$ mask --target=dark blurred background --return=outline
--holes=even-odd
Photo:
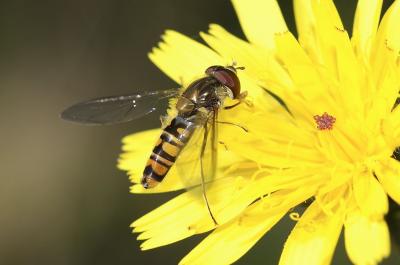
[[[207,29],[209,22],[218,23],[237,35],[243,36],[230,1],[208,1],[160,0],[133,1],[91,0],[83,1],[71,0],[33,1],[0,1],[0,181],[0,264],[166,264],[175,264],[202,239],[203,235],[161,248],[144,252],[139,251],[139,243],[130,232],[129,223],[171,198],[175,194],[153,195],[149,196],[128,194],[129,182],[126,173],[116,170],[116,162],[121,148],[120,139],[127,134],[159,126],[159,112],[137,122],[109,127],[85,127],[62,121],[58,115],[68,105],[87,98],[117,94],[126,94],[137,88],[154,89],[174,86],[147,58],[147,53],[158,42],[163,31],[169,27],[196,38],[198,31]],[[257,244],[238,264],[277,264],[284,241],[294,223],[288,217]],[[349,31],[355,6],[355,1],[336,1]],[[349,264],[341,241],[336,252],[333,264]],[[294,31],[291,1],[280,1],[290,27]],[[399,252],[393,248],[393,256],[383,264],[395,264],[399,259]],[[386,6],[392,1],[385,1]]]

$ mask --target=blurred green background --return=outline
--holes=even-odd
[[[230,2],[206,0],[200,1],[169,0],[163,1],[61,0],[35,1],[0,1],[0,170],[0,264],[175,264],[206,235],[198,236],[166,247],[144,252],[139,251],[139,243],[130,232],[129,223],[174,196],[174,194],[152,195],[133,195],[128,192],[130,183],[125,173],[116,169],[116,161],[120,152],[120,139],[127,134],[159,126],[158,112],[136,122],[108,127],[85,127],[62,121],[58,115],[68,105],[87,98],[128,93],[137,88],[154,89],[167,88],[175,85],[147,60],[147,52],[158,42],[163,31],[169,27],[196,38],[197,32],[206,30],[210,22],[218,23],[239,36],[243,36]],[[287,217],[258,243],[238,264],[277,264],[284,241],[294,223]],[[336,1],[349,31],[356,1]],[[294,30],[291,1],[280,1],[290,27]],[[350,264],[340,241],[333,264]],[[393,248],[393,256],[383,264],[399,264],[399,250]],[[392,1],[385,1],[386,6]]]

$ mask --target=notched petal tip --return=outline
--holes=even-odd
[[[278,36],[282,36],[286,34],[289,34],[291,32],[288,30],[284,30],[286,31],[275,32],[274,35],[280,37]]]
[[[220,26],[221,25],[215,23],[211,23],[210,25],[209,23],[209,31],[218,30],[224,29]]]
[[[152,48],[152,49],[151,51],[147,53],[147,56],[152,62],[154,57],[157,53],[158,51],[158,48]]]
[[[162,40],[149,54],[150,60],[167,75],[172,79],[179,84],[183,80],[192,80],[196,77],[203,74],[204,71],[208,66],[216,64],[221,64],[221,59],[219,55],[206,46],[180,33],[173,30],[166,30],[162,36]]]
[[[279,6],[276,0],[271,0],[267,1],[261,0],[248,0],[244,1],[240,0],[233,0],[232,2],[237,14],[244,33],[249,41],[253,43],[270,49],[275,47],[274,40],[274,33],[288,30]]]

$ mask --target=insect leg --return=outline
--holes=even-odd
[[[208,123],[206,122],[204,126],[204,130],[205,129],[203,141],[200,154],[200,159],[201,175],[201,179],[202,191],[204,199],[206,203],[207,208],[212,219],[215,225],[219,225],[218,224],[211,210],[208,199],[206,193],[205,185],[204,168],[203,162],[204,154],[208,136],[209,131],[207,125],[208,127]]]
[[[228,106],[224,107],[224,109],[228,110],[233,108],[239,105],[244,102],[245,103],[249,106],[252,106],[252,103],[250,101],[246,100],[247,95],[248,95],[247,91],[245,91],[240,94],[239,93],[238,99],[237,97],[238,102],[230,106]]]
[[[218,143],[224,146],[225,150],[228,151],[229,150],[226,144],[224,143],[226,142],[220,141]]]
[[[240,104],[242,103],[240,101],[234,104],[229,106],[225,106],[224,109],[227,110],[231,109],[239,105]]]
[[[217,121],[217,123],[222,124],[224,124],[236,126],[243,130],[247,133],[248,131],[249,130],[245,127],[241,125],[235,123],[223,121]]]

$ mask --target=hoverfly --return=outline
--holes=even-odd
[[[177,114],[164,128],[146,164],[141,181],[144,188],[149,189],[155,187],[162,181],[181,153],[196,132],[201,132],[202,136],[196,141],[202,141],[199,147],[197,159],[200,163],[200,172],[203,195],[209,212],[215,224],[218,224],[211,211],[205,191],[205,147],[211,148],[210,156],[211,160],[209,175],[215,174],[216,168],[217,134],[218,112],[223,105],[225,99],[229,98],[239,100],[235,105],[224,107],[228,109],[237,106],[246,95],[246,91],[241,93],[240,81],[236,73],[236,69],[245,69],[242,67],[214,65],[206,69],[205,76],[194,81],[180,94],[178,89],[172,89],[156,91],[150,91],[123,96],[117,96],[101,98],[86,101],[73,105],[62,112],[61,117],[66,120],[87,124],[112,124],[130,121],[141,117],[154,111],[156,102],[165,98],[177,97],[176,109]]]

